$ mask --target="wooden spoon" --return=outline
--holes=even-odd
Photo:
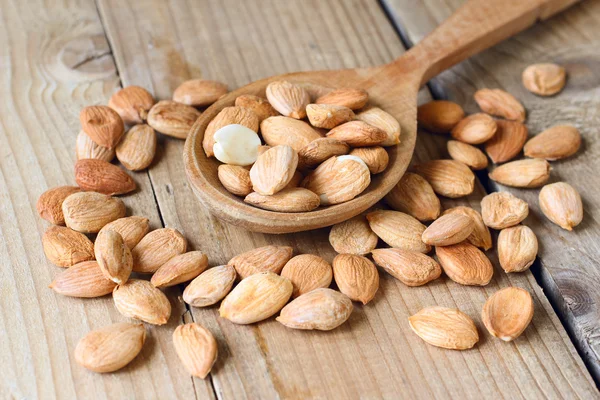
[[[578,0],[469,0],[448,19],[417,45],[393,62],[379,67],[330,71],[302,72],[280,75],[251,83],[226,95],[206,110],[193,126],[186,141],[184,152],[184,163],[188,179],[197,197],[219,218],[250,230],[266,233],[285,233],[303,231],[331,225],[348,219],[368,209],[386,195],[400,179],[409,165],[415,145],[416,135],[417,94],[421,85],[455,64],[525,29],[539,20],[544,20],[573,4]],[[265,88],[271,81],[286,80],[306,85],[315,95],[334,88],[363,88],[369,92],[369,105],[378,106],[399,120],[401,127],[401,144],[388,148],[390,159],[388,168],[382,173],[374,176],[370,185],[363,193],[351,201],[302,213],[285,213],[263,210],[247,204],[224,188],[217,177],[218,160],[207,158],[202,148],[203,134],[209,122],[225,107],[232,106],[239,95],[246,94],[265,96]]]

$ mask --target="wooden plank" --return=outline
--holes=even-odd
[[[588,397],[597,395],[589,376],[558,320],[530,273],[509,277],[497,270],[495,281],[485,288],[462,287],[444,278],[426,287],[408,288],[383,273],[380,292],[368,306],[357,306],[349,322],[333,332],[305,332],[288,330],[272,320],[251,326],[237,326],[217,317],[216,308],[192,310],[194,319],[209,328],[218,338],[220,357],[211,375],[219,398],[334,398],[528,397]],[[377,3],[341,0],[328,2],[232,1],[186,1],[127,3],[115,0],[99,0],[99,8],[123,83],[146,86],[161,98],[169,98],[178,83],[191,77],[224,80],[233,88],[266,76],[297,70],[367,66],[388,62],[402,52],[401,44]],[[291,235],[273,236],[250,233],[221,223],[210,216],[195,199],[185,179],[181,157],[182,142],[166,139],[161,146],[164,150],[150,174],[165,223],[183,230],[194,248],[208,252],[212,265],[222,264],[235,254],[268,243],[290,244],[299,253],[307,252],[319,254],[330,260],[334,254],[327,242],[327,230]],[[423,307],[436,304],[459,307],[477,321],[483,340],[475,349],[464,352],[446,351],[426,345],[410,331],[406,318]],[[524,336],[509,345],[485,335],[479,315],[483,302],[494,290],[510,284],[527,288],[535,297],[536,311],[533,323]],[[418,156],[422,159],[439,157],[440,144],[434,140],[420,142]],[[476,206],[483,193],[480,189],[468,202]]]
[[[540,240],[540,247],[538,271],[543,287],[558,311],[596,380],[600,382],[600,293],[597,289],[600,283],[600,272],[597,261],[600,257],[600,224],[595,216],[600,210],[600,177],[597,172],[600,168],[600,146],[596,137],[600,113],[598,103],[600,96],[598,65],[598,21],[600,17],[600,1],[585,1],[559,15],[457,66],[436,79],[436,86],[444,91],[441,95],[466,106],[466,112],[476,112],[478,108],[473,99],[474,90],[484,87],[500,87],[511,93],[523,102],[528,112],[527,125],[531,134],[536,134],[549,127],[559,124],[570,124],[579,128],[583,136],[584,144],[577,155],[560,162],[553,162],[551,182],[566,181],[579,190],[584,201],[585,221],[572,232],[565,231],[548,221],[542,214],[538,204],[538,190],[523,190],[507,188],[489,181],[491,190],[507,190],[527,201],[531,207],[530,217],[524,222],[534,229]],[[414,2],[403,0],[386,0],[391,15],[404,27],[410,41],[416,43],[460,6],[461,0],[421,0],[416,8]],[[521,73],[527,65],[538,62],[556,62],[566,67],[570,78],[565,90],[552,98],[542,98],[529,93],[521,84]]]
[[[74,362],[73,352],[78,340],[92,329],[125,319],[116,311],[110,297],[89,300],[68,298],[56,294],[47,286],[62,269],[52,265],[45,259],[40,238],[49,225],[37,216],[36,203],[40,194],[50,187],[74,183],[75,139],[80,128],[78,114],[83,105],[105,104],[110,94],[119,87],[119,80],[94,2],[89,0],[48,2],[4,0],[0,6],[0,134],[0,291],[0,397],[25,399],[46,398],[118,398],[127,393],[143,398],[169,397],[173,394],[190,399],[196,393],[213,394],[210,385],[194,387],[181,366],[170,344],[172,329],[178,324],[182,309],[175,303],[174,317],[166,328],[148,328],[148,340],[141,355],[129,366],[116,374],[104,375],[89,372]],[[123,198],[131,213],[149,217],[154,228],[161,225],[148,174],[140,173],[133,176],[141,189],[134,194]]]

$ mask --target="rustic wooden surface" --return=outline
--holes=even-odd
[[[45,259],[40,239],[48,224],[38,216],[35,207],[38,196],[50,187],[74,183],[75,139],[79,129],[79,110],[86,105],[105,103],[120,84],[112,55],[94,2],[86,0],[48,2],[7,0],[0,7],[0,99],[0,276],[0,398],[23,399],[48,398],[116,398],[135,393],[143,398],[167,398],[173,394],[186,398],[213,395],[208,382],[192,382],[179,361],[171,344],[171,331],[179,324],[184,308],[174,302],[174,317],[165,329],[148,326],[150,340],[128,370],[112,376],[94,374],[76,365],[72,351],[79,339],[92,329],[125,319],[116,310],[110,297],[86,300],[57,296],[47,286],[62,269],[54,266]],[[147,216],[154,228],[162,225],[147,173],[134,174],[140,190],[124,199],[130,213]]]
[[[579,190],[584,201],[585,221],[572,232],[563,230],[546,219],[538,207],[538,190],[511,189],[489,181],[489,190],[507,190],[531,204],[531,213],[525,223],[533,228],[540,240],[539,265],[536,266],[546,294],[558,310],[561,317],[596,379],[600,380],[600,274],[598,267],[600,256],[600,224],[595,216],[600,210],[600,171],[598,128],[600,121],[600,42],[598,24],[600,17],[600,0],[586,0],[557,16],[536,26],[444,73],[434,81],[434,87],[440,91],[439,95],[464,105],[467,112],[476,112],[478,108],[473,99],[473,92],[482,87],[502,88],[513,94],[523,102],[528,112],[527,125],[532,136],[549,127],[560,124],[572,124],[581,130],[584,144],[579,154],[560,162],[553,162],[551,182],[566,181]],[[391,16],[400,25],[411,42],[416,43],[460,6],[462,0],[421,0],[416,8],[415,2],[406,0],[384,0]],[[564,91],[554,97],[542,98],[529,93],[521,84],[521,73],[526,66],[537,62],[556,62],[566,67],[568,74],[568,83]]]
[[[215,309],[186,311],[176,288],[171,293],[175,307],[169,326],[150,329],[150,338],[141,356],[117,374],[99,375],[81,369],[71,356],[77,340],[90,329],[123,319],[114,309],[110,298],[89,301],[59,297],[46,287],[59,270],[44,259],[40,239],[47,225],[35,215],[37,196],[51,186],[73,183],[72,169],[79,111],[85,104],[102,104],[121,85],[138,84],[150,90],[158,99],[168,98],[180,82],[193,76],[221,80],[234,88],[260,78],[289,71],[369,66],[388,62],[402,53],[402,45],[378,3],[346,0],[293,2],[269,1],[162,1],[126,2],[114,0],[26,3],[4,0],[0,9],[0,50],[2,57],[0,119],[0,285],[1,297],[0,340],[0,393],[9,398],[306,398],[465,398],[592,398],[599,394],[561,324],[531,273],[507,276],[497,268],[494,280],[485,288],[462,287],[444,278],[422,288],[409,288],[382,273],[382,287],[372,304],[357,307],[349,322],[332,333],[291,331],[272,320],[252,326],[236,326],[218,317]],[[208,252],[212,266],[220,264],[241,251],[268,243],[292,244],[297,252],[315,252],[329,259],[335,255],[327,242],[327,230],[283,236],[255,235],[221,223],[208,215],[188,188],[181,162],[182,141],[161,138],[157,158],[149,172],[135,175],[141,191],[124,198],[132,214],[147,215],[155,228],[162,224],[182,230],[193,248]],[[423,307],[436,304],[460,308],[475,319],[483,340],[474,349],[463,353],[429,347],[411,332],[405,318]],[[532,324],[520,339],[507,344],[488,336],[478,314],[484,301],[494,290],[509,285],[525,287],[534,295],[536,311]],[[191,318],[203,324],[217,336],[220,358],[207,380],[190,379],[175,356],[169,339],[173,326]],[[443,155],[444,138],[421,135],[416,155],[419,160]],[[480,186],[477,193],[465,200],[445,203],[445,207],[466,203],[477,206],[483,192]],[[421,102],[430,98],[428,92],[421,91]],[[586,85],[571,90],[586,93]],[[573,118],[580,109],[570,106]]]

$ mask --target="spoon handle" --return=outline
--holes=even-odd
[[[531,26],[539,20],[544,20],[576,3],[579,0],[468,0],[465,4],[405,55],[414,59],[414,65],[421,66],[424,71],[421,83],[426,82],[440,73],[463,60],[500,42]]]

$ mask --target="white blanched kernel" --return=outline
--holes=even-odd
[[[220,128],[214,135],[215,143],[213,149],[215,157],[220,161],[226,164],[245,166],[253,164],[256,160],[258,155],[258,148],[261,144],[261,140],[256,132],[240,124],[231,124]]]

